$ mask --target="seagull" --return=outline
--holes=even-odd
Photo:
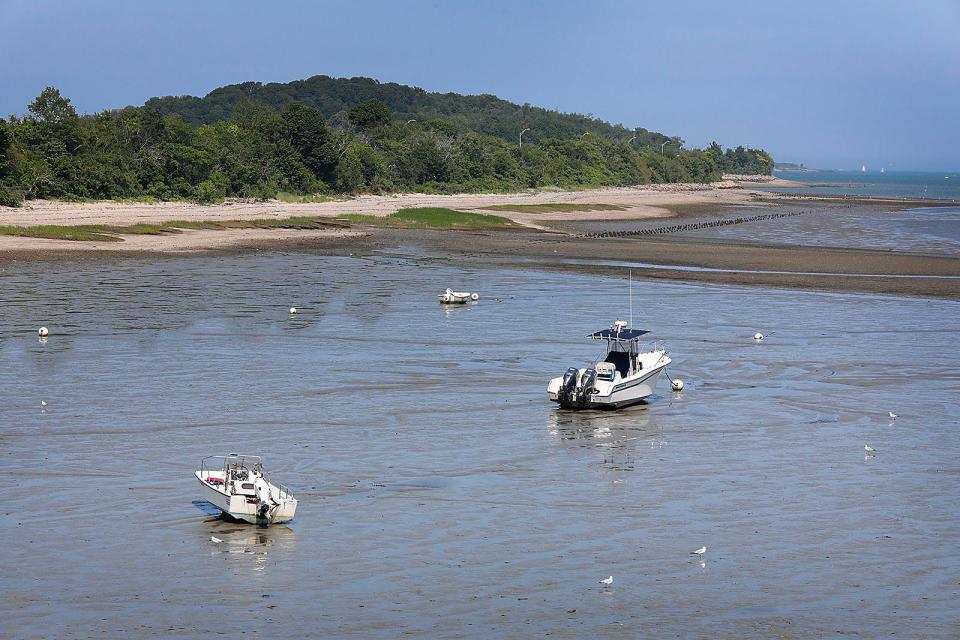
[[[692,552],[691,551],[691,555],[697,555],[702,557],[705,554],[706,550],[706,546],[704,546]]]
[[[897,419],[898,415],[891,411],[887,413],[889,414],[888,415],[891,420],[893,420]]]
[[[45,401],[41,400],[41,406],[47,406],[47,403]]]
[[[599,581],[600,584],[608,585],[612,584],[614,580],[612,575],[608,577]]]
[[[222,540],[216,537],[212,536],[211,535],[210,541],[211,543],[218,544],[223,542]]]
[[[864,449],[866,453],[874,453],[876,450],[872,447],[868,445],[865,444]]]

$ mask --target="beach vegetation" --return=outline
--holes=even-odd
[[[229,220],[176,220],[157,223],[138,223],[130,225],[109,225],[101,224],[79,225],[36,225],[28,226],[6,225],[0,226],[0,235],[76,241],[92,241],[115,242],[122,241],[122,235],[150,235],[177,234],[185,230],[267,229],[289,229],[300,230],[342,228],[348,227],[349,223],[319,216],[293,216],[281,218],[241,219]]]
[[[386,216],[378,216],[355,214],[349,214],[342,216],[345,220],[379,227],[413,228],[432,229],[487,229],[509,227],[516,226],[509,218],[493,215],[435,207],[407,208]]]
[[[724,173],[770,173],[773,161],[764,151],[742,148],[685,149],[681,139],[642,129],[630,130],[592,118],[510,103],[495,97],[430,94],[418,89],[360,79],[336,80],[321,77],[285,85],[246,84],[218,89],[204,98],[154,98],[143,105],[82,116],[55,87],[48,87],[27,107],[27,114],[0,121],[0,205],[15,205],[26,199],[117,200],[146,198],[217,203],[227,198],[270,199],[282,194],[305,197],[398,192],[453,193],[504,192],[554,188],[571,190],[668,182],[710,182]],[[529,128],[521,148],[516,137],[522,128]]]

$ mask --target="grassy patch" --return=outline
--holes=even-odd
[[[571,212],[612,211],[625,211],[628,207],[620,205],[594,203],[596,204],[556,203],[544,203],[542,204],[508,204],[494,205],[482,208],[489,210],[502,211],[508,211],[522,213],[538,213]]]
[[[0,235],[4,235],[77,241],[122,241],[118,237],[107,235],[108,231],[106,225],[80,225],[72,226],[38,225],[25,227],[19,226],[0,226]]]
[[[326,218],[311,216],[298,216],[289,218],[241,220],[207,221],[194,221],[178,220],[159,223],[140,223],[126,226],[110,225],[74,225],[0,226],[0,235],[79,241],[98,241],[115,242],[122,241],[121,235],[156,235],[181,233],[183,229],[196,230],[256,229],[319,229],[333,227],[345,227],[349,225]]]
[[[500,216],[461,211],[445,208],[409,208],[400,210],[388,216],[375,216],[355,214],[341,216],[350,221],[384,227],[446,229],[476,229],[506,227],[514,226],[513,221]]]

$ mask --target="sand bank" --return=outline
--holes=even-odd
[[[13,254],[20,257],[41,256],[45,253],[58,254],[69,252],[154,253],[174,254],[268,246],[291,243],[341,241],[363,237],[364,232],[341,229],[320,230],[268,229],[227,229],[223,230],[184,230],[179,233],[166,233],[159,235],[125,235],[122,242],[84,242],[0,235],[0,255]]]
[[[720,188],[714,185],[692,184],[670,184],[630,188],[609,188],[578,191],[544,191],[507,194],[467,194],[445,195],[417,194],[367,195],[348,199],[314,203],[288,203],[277,201],[230,201],[215,205],[202,205],[184,202],[166,202],[154,204],[122,202],[71,202],[31,201],[21,208],[0,208],[0,225],[70,225],[93,224],[128,225],[139,223],[155,223],[173,220],[239,220],[281,218],[293,216],[313,216],[336,217],[346,214],[359,214],[385,216],[407,207],[443,207],[455,209],[482,209],[494,205],[560,203],[617,205],[627,210],[619,212],[596,212],[608,220],[612,214],[629,217],[667,216],[671,214],[671,207],[698,204],[738,205],[753,202],[759,195],[749,190]],[[589,219],[592,213],[572,213],[534,214],[537,219],[577,216]],[[511,212],[497,212],[520,221],[533,219],[530,214]]]
[[[249,248],[298,248],[331,253],[404,250],[449,256],[450,260],[472,260],[548,268],[608,273],[623,272],[623,262],[730,270],[726,272],[702,272],[650,267],[635,269],[637,277],[917,295],[960,299],[960,257],[849,248],[736,242],[674,234],[652,238],[589,238],[576,235],[559,223],[681,217],[723,217],[743,205],[770,211],[811,210],[827,215],[856,207],[882,215],[892,210],[929,205],[934,202],[862,198],[857,200],[815,196],[784,196],[741,188],[724,189],[714,185],[660,185],[648,187],[506,194],[364,196],[346,200],[317,203],[233,202],[212,206],[178,203],[146,204],[33,202],[21,209],[0,209],[0,225],[129,224],[175,220],[241,220],[315,216],[335,218],[351,212],[384,217],[402,208],[430,206],[482,211],[496,205],[564,203],[616,205],[622,210],[554,212],[495,211],[526,226],[527,230],[441,231],[390,229],[356,225],[351,229],[254,229],[188,230],[172,234],[123,236],[123,242],[84,242],[0,236],[0,259],[52,258],[96,252],[123,253],[181,253],[208,250],[245,250]]]

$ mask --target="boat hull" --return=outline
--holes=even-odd
[[[548,388],[549,399],[558,403],[561,408],[571,410],[612,409],[620,409],[640,402],[655,393],[657,383],[668,363],[646,371],[632,379],[625,380],[616,386],[607,394],[591,394],[586,398],[571,398],[559,393],[559,384],[554,383],[560,379],[555,379]]]
[[[247,496],[239,495],[229,495],[201,477],[200,473],[196,472],[195,474],[201,486],[202,497],[219,509],[225,515],[236,520],[263,526],[286,523],[293,519],[296,511],[297,501],[293,499],[282,501],[272,518],[262,518],[258,516],[258,501]]]

